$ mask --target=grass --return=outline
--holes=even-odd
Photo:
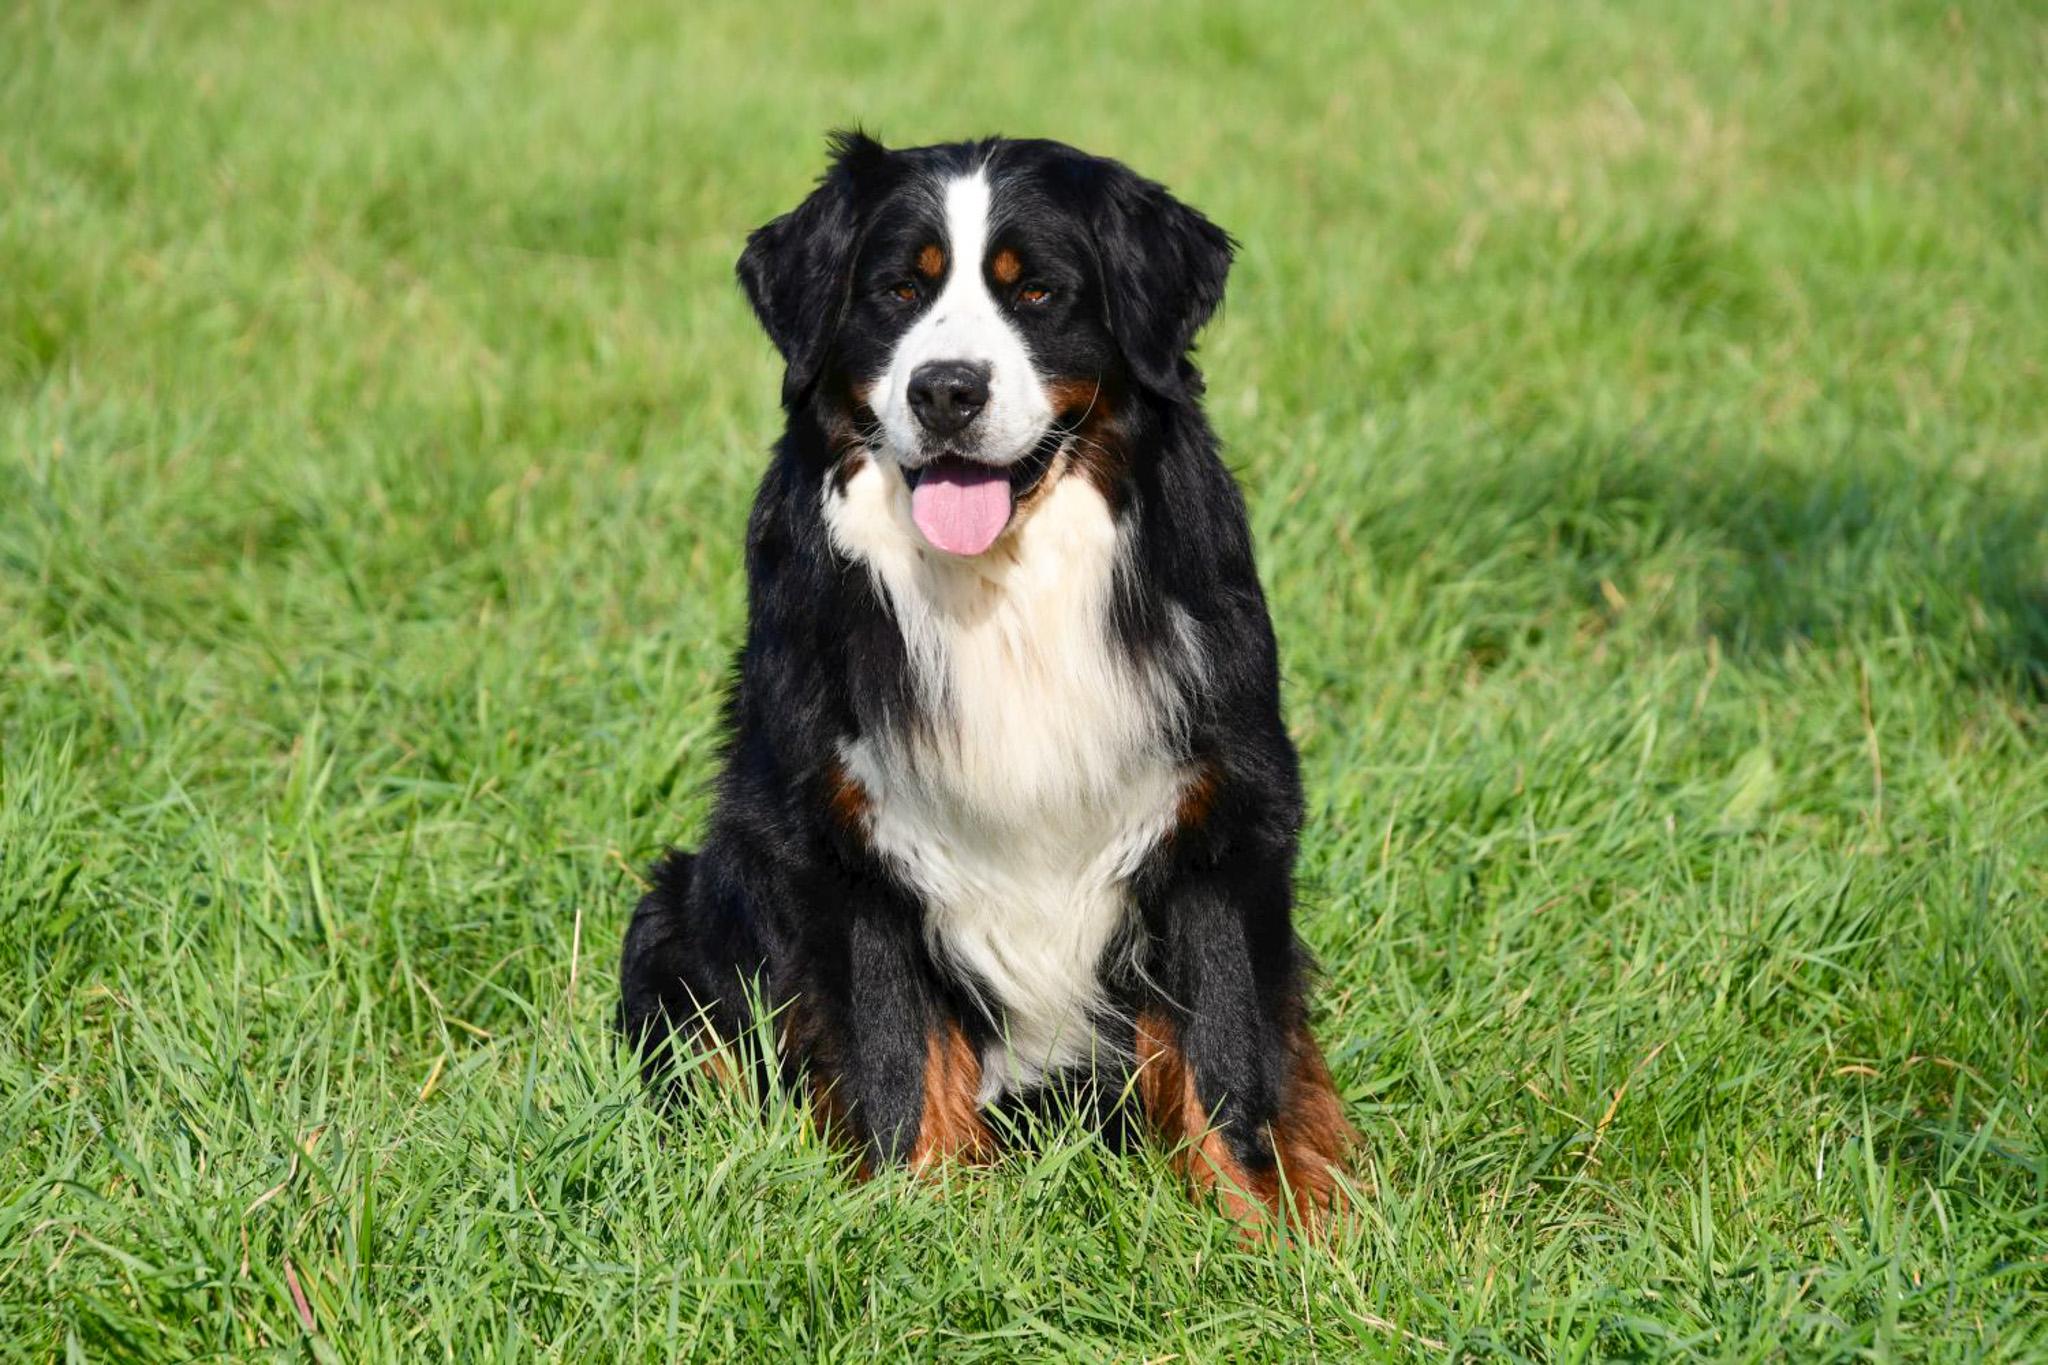
[[[0,12],[0,1344],[18,1359],[1221,1359],[2042,1357],[2048,1347],[2048,25],[2031,4],[1415,5],[794,8],[789,6],[24,4]],[[744,231],[792,204],[818,168],[823,129],[858,119],[897,142],[997,130],[1065,137],[1163,177],[1244,241],[1228,307],[1203,344],[1214,416],[1249,492],[1311,795],[1300,923],[1329,971],[1320,1022],[1378,1186],[1358,1235],[1328,1250],[1247,1251],[1153,1159],[1115,1159],[1076,1135],[937,1193],[895,1178],[855,1187],[795,1114],[710,1101],[676,1124],[647,1110],[607,1036],[615,948],[645,859],[702,826],[721,672],[740,629],[742,517],[777,421],[775,365],[728,276]]]

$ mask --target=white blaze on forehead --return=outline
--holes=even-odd
[[[957,262],[965,262],[977,273],[986,254],[992,191],[984,171],[956,178],[947,184],[944,196],[946,232]]]
[[[962,436],[953,452],[987,464],[1007,464],[1028,455],[1050,425],[1054,414],[1023,338],[1012,324],[1003,305],[987,288],[984,267],[990,244],[992,188],[983,168],[947,181],[942,196],[948,274],[940,295],[901,339],[876,390],[876,411],[886,438],[887,453],[906,463],[919,464],[930,451],[906,397],[910,378],[919,366],[939,360],[988,366],[990,397],[980,417]]]

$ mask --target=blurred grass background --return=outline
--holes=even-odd
[[[46,3],[0,11],[0,1341],[10,1358],[1348,1359],[1363,1356],[2034,1357],[2048,1351],[2048,716],[2048,17],[2033,3],[920,6]],[[997,131],[1067,138],[1166,181],[1244,242],[1226,310],[1203,342],[1212,413],[1249,493],[1311,790],[1301,924],[1329,971],[1320,1028],[1371,1152],[1365,1226],[1330,1251],[1248,1252],[1154,1160],[1112,1158],[1076,1135],[946,1191],[846,1183],[797,1115],[710,1103],[677,1125],[648,1113],[606,1038],[616,946],[644,859],[702,822],[720,678],[741,626],[740,530],[777,419],[775,363],[729,276],[745,231],[795,203],[819,168],[824,129],[856,122],[899,144]]]

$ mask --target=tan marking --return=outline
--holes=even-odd
[[[1100,397],[1100,385],[1095,379],[1082,377],[1055,377],[1045,382],[1044,391],[1055,411],[1063,415],[1070,413],[1086,414],[1091,421]]]
[[[1218,775],[1213,766],[1205,764],[1196,769],[1183,790],[1175,815],[1175,827],[1176,831],[1198,829],[1205,823],[1213,807],[1220,785]]]
[[[825,777],[830,807],[835,819],[844,829],[864,829],[871,812],[870,798],[864,787],[848,773],[843,764],[835,760],[827,768]]]
[[[1345,1116],[1341,1097],[1337,1094],[1324,1055],[1305,1024],[1298,1024],[1289,1034],[1290,1074],[1280,1114],[1273,1128],[1278,1160],[1303,1221],[1312,1224],[1345,1216],[1345,1194],[1335,1179],[1359,1144],[1361,1137]]]
[[[916,268],[919,274],[929,280],[936,280],[944,273],[946,263],[944,251],[936,244],[927,244],[920,251],[916,259]]]
[[[855,1137],[846,1109],[837,1092],[836,1078],[828,1076],[814,1066],[807,1076],[807,1087],[810,1099],[813,1122],[828,1144],[847,1153],[859,1153],[854,1175],[857,1180],[864,1182],[872,1178],[874,1172],[865,1152]]]
[[[825,417],[825,434],[835,459],[829,475],[834,490],[843,493],[848,483],[868,461],[868,449],[861,436],[863,428],[872,428],[876,420],[869,405],[878,380],[857,380],[847,384],[845,402],[830,405]]]
[[[1342,1191],[1335,1178],[1356,1140],[1332,1086],[1326,1064],[1304,1026],[1290,1034],[1289,1075],[1282,1104],[1269,1131],[1276,1159],[1272,1170],[1246,1170],[1219,1130],[1213,1127],[1198,1094],[1192,1068],[1179,1046],[1177,1028],[1160,1010],[1146,1010],[1136,1020],[1137,1091],[1142,1108],[1159,1139],[1175,1146],[1174,1165],[1197,1191],[1214,1193],[1226,1215],[1243,1225],[1249,1240],[1263,1237],[1282,1210],[1283,1179],[1293,1223],[1312,1232],[1325,1229],[1342,1207]]]
[[[729,1090],[742,1085],[742,1077],[733,1048],[716,1030],[706,1009],[697,1005],[689,1024],[673,1026],[668,1037],[658,1045],[665,1054],[673,1047],[673,1054],[648,1056],[646,1062],[654,1074],[667,1075],[672,1083],[681,1083],[684,1077],[669,1072],[671,1060]],[[643,1037],[643,1044],[654,1037],[655,1029],[651,1026]]]
[[[1069,376],[1049,379],[1043,388],[1056,413],[1074,423],[1068,443],[1074,455],[1071,470],[1082,475],[1115,507],[1121,496],[1119,485],[1130,463],[1110,395],[1096,378]]]
[[[924,1077],[924,1098],[918,1133],[909,1157],[910,1170],[921,1174],[947,1161],[982,1162],[992,1157],[994,1145],[977,1100],[982,1074],[981,1058],[956,1023],[949,1022],[929,1037]]]
[[[1177,1030],[1161,1012],[1145,1011],[1136,1020],[1137,1089],[1142,1107],[1160,1141],[1174,1145],[1173,1165],[1196,1190],[1215,1193],[1228,1217],[1250,1226],[1264,1224],[1272,1199],[1270,1180],[1261,1183],[1234,1158],[1220,1131],[1212,1128],[1197,1092],[1192,1070],[1178,1045]]]
[[[848,388],[843,397],[827,406],[824,416],[825,437],[834,454],[841,456],[862,446],[860,435],[864,413],[870,422],[873,416],[866,408],[866,395],[858,384]]]
[[[1044,475],[1015,502],[1010,526],[1005,533],[1006,537],[1042,504],[1071,464],[1067,453],[1062,450],[1055,454]],[[1013,551],[1016,542],[1012,539],[1010,545]]]
[[[700,1018],[691,1043],[698,1053],[694,1063],[696,1068],[724,1088],[737,1089],[740,1083],[740,1075],[734,1064],[729,1046],[707,1019]]]
[[[929,1034],[924,1072],[924,1096],[917,1134],[907,1162],[914,1173],[931,1175],[948,1162],[982,1163],[993,1158],[996,1144],[977,1103],[981,1079],[981,1059],[955,1022]],[[784,1012],[778,1041],[785,1060],[799,1060],[804,1070],[804,1085],[814,1126],[829,1144],[850,1154],[859,1153],[854,1178],[865,1182],[876,1174],[838,1090],[838,1069],[829,1040],[819,1034],[814,1017],[794,1000]]]
[[[858,1141],[846,1107],[838,1091],[839,1070],[831,1044],[815,1014],[798,998],[787,1003],[779,1017],[777,1049],[786,1075],[796,1069],[815,1130],[828,1145],[854,1159],[853,1176],[864,1183],[874,1175],[862,1144]]]
[[[990,265],[991,274],[1000,283],[1006,286],[1014,285],[1021,277],[1022,271],[1021,262],[1015,251],[1008,248],[1003,248],[995,253]]]
[[[864,450],[854,449],[843,454],[832,468],[831,477],[834,491],[843,494],[851,481],[868,463],[868,456]]]

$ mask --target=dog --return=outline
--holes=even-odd
[[[759,1036],[762,1079],[804,1088],[824,1126],[857,1153],[861,1172],[988,1158],[998,1150],[996,1114],[1079,1100],[1113,1133],[1152,1130],[1190,1181],[1247,1224],[1316,1219],[1338,1204],[1353,1132],[1304,1013],[1311,964],[1291,925],[1292,873],[1303,809],[1298,759],[1282,720],[1277,652],[1241,496],[1205,417],[1190,345],[1222,300],[1235,243],[1203,215],[1121,164],[1052,141],[995,139],[894,150],[857,131],[832,136],[828,169],[799,207],[752,233],[736,266],[740,285],[783,362],[784,428],[747,526],[748,625],[728,695],[722,772],[702,849],[659,860],[624,940],[620,1023],[658,1086],[679,1049],[731,1077],[733,1044]]]

